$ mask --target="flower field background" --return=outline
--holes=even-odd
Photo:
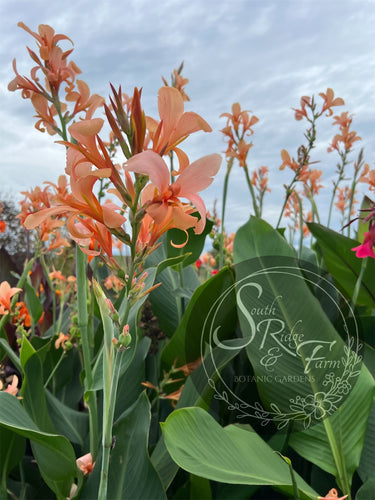
[[[298,96],[293,118],[301,122],[302,143],[296,151],[281,150],[279,168],[291,174],[276,225],[264,220],[265,205],[273,198],[268,185],[272,170],[267,166],[248,166],[258,118],[239,103],[222,112],[223,129],[215,132],[202,116],[184,109],[189,98],[182,63],[162,85],[156,97],[159,117],[148,116],[142,105],[142,86],[129,89],[111,86],[108,100],[91,92],[72,56],[72,40],[42,24],[36,33],[20,22],[37,47],[27,48],[32,66],[28,77],[21,75],[13,61],[15,75],[8,88],[33,104],[36,129],[50,135],[57,148],[66,148],[66,162],[59,177],[24,193],[19,208],[4,198],[0,215],[2,258],[0,293],[0,498],[39,499],[138,499],[342,498],[369,500],[375,492],[374,419],[375,175],[343,98],[328,87],[311,96]],[[233,169],[241,169],[249,194],[249,220],[233,235],[224,230],[232,212],[226,203]],[[325,153],[338,159],[328,210],[320,210],[319,194],[327,189],[315,150],[321,121],[331,121],[334,132]],[[207,151],[207,155],[192,162],[183,143],[191,134],[222,133],[225,153]],[[205,204],[203,191],[210,186],[221,167],[225,173],[220,211]],[[340,215],[340,228],[332,227],[333,214]]]

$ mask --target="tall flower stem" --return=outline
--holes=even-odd
[[[228,186],[229,177],[231,170],[233,166],[234,159],[232,156],[228,162],[227,166],[227,170],[224,181],[222,201],[221,225],[220,237],[219,260],[219,268],[222,268],[224,263],[224,225],[226,205]]]
[[[299,244],[299,248],[298,255],[300,259],[302,255],[303,243],[304,236],[303,227],[303,211],[302,202],[300,196],[296,193],[297,198],[299,207],[299,227],[300,231]]]
[[[119,350],[115,350],[112,369],[113,370],[110,385],[104,390],[107,395],[103,404],[103,428],[102,445],[103,451],[102,460],[101,477],[98,495],[98,500],[106,500],[107,496],[110,454],[112,446],[113,432],[113,423],[117,392],[118,384],[120,373],[122,354]]]
[[[114,323],[111,317],[111,311],[104,293],[97,282],[93,281],[93,285],[94,291],[100,311],[103,327],[104,334],[103,355],[103,418],[102,441],[102,458],[100,480],[98,496],[98,500],[106,500],[107,496],[109,469],[110,455],[112,445],[113,424],[118,384],[120,374],[122,354],[126,350],[115,336],[115,332]],[[122,333],[118,338],[125,337]],[[114,346],[117,344],[118,348]]]
[[[250,178],[247,165],[245,164],[243,168],[244,168],[246,178],[249,189],[252,199],[254,214],[256,217],[260,217],[260,212],[257,204],[256,197],[253,185]]]
[[[290,196],[291,195],[293,191],[293,187],[296,181],[297,181],[298,175],[296,174],[293,179],[292,181],[286,189],[286,193],[283,205],[281,210],[279,216],[276,226],[276,229],[278,229],[280,225],[285,209],[286,206]]]
[[[87,277],[86,272],[87,258],[77,244],[76,249],[76,267],[77,289],[78,325],[80,333],[81,339],[83,359],[85,375],[85,397],[89,412],[90,440],[90,451],[94,462],[97,455],[98,447],[98,418],[96,394],[91,390],[93,381],[91,366],[91,352],[88,326],[87,297]]]

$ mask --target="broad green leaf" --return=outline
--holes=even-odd
[[[314,296],[305,280],[309,281],[310,285],[318,286],[321,279],[319,271],[313,272],[308,267],[302,270],[293,256],[293,251],[283,238],[270,226],[264,221],[253,218],[237,232],[234,243],[236,282],[236,295],[243,338],[243,343],[257,378],[259,391],[270,412],[269,417],[264,414],[265,422],[272,416],[280,429],[293,417],[295,425],[297,417],[300,423],[308,426],[312,423],[310,413],[303,405],[318,394],[329,400],[330,409],[342,399],[342,395],[327,391],[330,387],[326,380],[333,366],[339,365],[335,373],[343,379],[345,371],[344,364],[341,360],[347,351],[344,342],[331,323],[318,300]],[[333,302],[332,306],[339,315],[339,307]],[[357,369],[353,369],[353,378],[357,373]]]
[[[355,500],[375,500],[375,479],[371,478],[373,479],[368,479],[361,487],[358,491],[356,495]]]
[[[70,481],[71,484],[76,473],[75,455],[72,447],[69,442],[65,437],[41,431],[30,417],[17,398],[5,392],[0,392],[0,425],[26,438],[39,445],[34,451],[37,450],[36,457],[38,465],[44,477],[53,482]]]
[[[330,229],[315,223],[309,223],[308,228],[316,239],[318,244],[322,251],[325,264],[332,275],[338,288],[350,299],[351,299],[356,284],[361,271],[363,259],[357,258],[352,248],[357,247],[360,243],[357,241],[344,236]],[[375,304],[375,260],[367,257],[367,262],[360,289],[357,301],[357,305],[366,305],[373,308]]]
[[[231,272],[228,268],[224,268],[209,280],[197,288],[192,297],[184,314],[181,322],[177,330],[170,341],[163,350],[162,361],[165,365],[170,366],[177,360],[177,366],[182,366],[185,364],[196,360],[202,356],[202,347],[207,339],[208,332],[205,332],[204,325],[212,307],[216,300],[220,299],[221,295],[233,284],[233,276]],[[227,336],[233,333],[237,320],[235,307],[229,299],[220,312],[220,318],[223,335]]]
[[[214,393],[211,383],[216,381],[218,377],[218,373],[231,361],[236,354],[235,350],[226,350],[214,348],[212,358],[210,353],[205,357],[204,361],[192,374],[188,376],[176,408],[181,408],[191,406],[198,406],[207,409]],[[153,451],[151,458],[165,488],[169,487],[178,470],[178,466],[172,460],[165,446],[163,436],[161,436]],[[211,361],[215,359],[215,364]]]
[[[31,356],[36,352],[34,348],[25,335],[22,338],[21,342],[20,357],[20,361],[23,369],[25,367],[26,363]]]
[[[235,236],[233,250],[235,263],[246,261],[255,257],[266,256],[277,256],[294,257],[294,252],[279,232],[275,230],[268,224],[262,220],[252,216],[249,221],[245,225],[240,227]]]
[[[114,425],[113,433],[116,438],[116,444],[112,452],[108,494],[108,498],[118,498],[130,500],[152,498],[153,500],[166,499],[165,491],[148,455],[148,436],[151,419],[150,404],[144,391],[134,405],[121,416]]]
[[[171,337],[178,326],[188,302],[188,298],[184,298],[176,295],[176,291],[183,288],[190,297],[200,283],[195,271],[190,265],[178,272],[170,266],[159,273],[155,282],[162,284],[150,294],[149,299],[151,303],[153,312],[157,316],[160,328],[167,336]],[[158,271],[163,268],[165,262],[173,263],[173,258],[168,258],[166,243],[166,237],[161,238],[162,244],[155,250],[151,253],[146,262],[146,266],[157,266]],[[181,255],[177,254],[175,262],[182,262]]]
[[[375,382],[363,364],[361,373],[354,387],[338,412],[327,418],[332,429],[334,441],[340,451],[340,455],[344,463],[350,481],[359,464],[365,437],[367,423],[374,396]],[[323,423],[319,423],[302,432],[293,433],[290,438],[290,444],[299,454],[318,466],[337,477],[338,473],[326,428]]]
[[[278,455],[248,426],[230,425],[223,428],[205,411],[200,408],[183,408],[172,413],[162,425],[162,430],[167,448],[172,457],[180,467],[194,474],[211,480],[233,484],[266,485],[274,487],[281,487],[290,494],[293,490],[289,468],[282,458]],[[296,473],[296,478],[301,499],[316,499],[317,495]]]
[[[145,372],[144,363],[146,356],[147,356],[151,341],[148,337],[141,338],[135,348],[136,351],[129,366],[125,372],[120,375],[117,393],[116,409],[114,418],[117,419],[126,409],[131,407],[145,388],[140,384],[145,381]]]
[[[294,430],[309,427],[306,431],[292,435],[291,442],[298,453],[332,474],[345,479],[347,487],[359,463],[368,417],[373,396],[374,382],[364,365],[360,370],[360,357],[352,349],[351,338],[345,343],[335,329],[312,292],[320,283],[313,280],[314,274],[320,279],[318,270],[314,273],[307,267],[300,271],[287,243],[265,222],[252,218],[237,234],[234,245],[236,267],[237,295],[240,311],[239,317],[246,345],[246,350],[258,380],[259,393],[269,413],[262,413],[263,421],[273,420],[279,429],[293,421]],[[340,465],[333,451],[336,447],[340,452]],[[336,312],[340,318],[341,309],[335,304]],[[267,312],[266,303],[273,306]],[[351,335],[355,336],[355,331],[348,331]],[[340,319],[345,324],[345,317]]]
[[[0,458],[1,470],[2,474],[6,477],[9,472],[21,461],[23,457],[25,452],[26,442],[24,438],[11,430],[5,427],[0,426]]]
[[[375,401],[373,401],[371,411],[369,417],[361,459],[357,472],[362,480],[363,481],[371,479],[375,480]],[[364,362],[371,372],[374,378],[375,376],[375,349],[371,346],[365,343],[364,346]],[[365,331],[364,334],[365,338],[371,336],[374,343],[373,326],[370,331]]]
[[[56,450],[32,436],[25,436],[32,440],[31,444],[34,455],[41,473],[48,486],[55,492],[58,497],[67,496],[74,476],[76,472],[75,455],[72,447],[68,440],[62,436],[58,436],[54,427],[47,409],[46,397],[43,382],[43,373],[42,360],[37,351],[29,357],[24,367],[24,377],[21,394],[22,394],[24,406],[32,420],[28,417],[38,431],[51,435],[56,436],[58,444]],[[59,474],[63,476],[59,480]],[[61,467],[62,471],[57,470]],[[14,432],[18,432],[16,428]]]
[[[53,396],[50,392],[46,390],[45,393],[46,394],[47,408],[53,424],[59,434],[66,436],[71,442],[78,444],[82,447],[89,432],[89,422],[88,413],[77,411],[63,404],[60,400]]]
[[[21,392],[23,399],[23,403],[26,410],[32,418],[40,430],[50,433],[55,433],[55,429],[49,416],[47,409],[46,399],[43,380],[43,369],[41,360],[37,351],[34,354],[29,357],[24,367],[24,377]]]

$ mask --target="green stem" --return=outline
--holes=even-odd
[[[260,216],[260,214],[256,199],[256,197],[253,185],[249,176],[247,165],[245,164],[243,168],[244,168],[246,178],[249,189],[252,199],[253,207],[255,216],[259,218]]]
[[[314,216],[319,224],[320,224],[320,219],[318,209],[315,200],[313,196],[313,194],[312,193],[309,197],[311,204],[313,216]]]
[[[351,302],[351,306],[350,306],[353,313],[354,315],[354,308],[355,308],[359,293],[363,277],[367,264],[367,262],[368,258],[366,257],[362,259],[362,260],[360,273],[359,273],[353,292],[353,294]]]
[[[122,354],[119,350],[115,350],[114,355],[114,361],[111,372],[112,374],[108,393],[107,394],[106,401],[103,406],[103,431],[102,444],[103,450],[102,463],[101,476],[98,496],[98,500],[107,500],[107,495],[110,453],[112,446],[113,424],[116,401],[117,391],[121,365]]]
[[[224,224],[226,204],[229,177],[231,170],[233,166],[234,158],[231,158],[227,165],[227,170],[224,181],[222,201],[222,209],[221,220],[220,237],[219,260],[219,269],[223,268],[224,262]]]
[[[87,278],[86,274],[87,258],[77,244],[76,249],[76,268],[77,288],[78,326],[80,331],[83,359],[85,374],[85,392],[87,392],[87,404],[89,411],[90,439],[90,450],[93,460],[96,458],[98,446],[98,420],[96,394],[91,390],[93,379],[91,367],[91,356],[90,341],[88,333],[87,293]]]
[[[300,231],[299,246],[298,255],[300,260],[302,254],[303,242],[304,237],[303,230],[303,223],[304,225],[303,216],[303,211],[302,202],[300,196],[296,193],[297,198],[299,207],[299,226]]]
[[[296,174],[293,179],[289,185],[286,189],[286,193],[283,205],[281,210],[279,216],[275,229],[278,229],[282,219],[284,212],[286,206],[289,198],[291,195],[293,191],[292,187],[293,187],[296,181],[298,176]]]
[[[339,177],[339,178],[335,184],[334,185],[332,196],[330,202],[328,216],[327,225],[327,229],[330,225],[331,219],[333,206],[334,200],[339,183],[341,181],[341,177]]]

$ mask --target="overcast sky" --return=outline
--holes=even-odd
[[[8,82],[13,78],[12,60],[15,56],[20,74],[29,74],[31,63],[24,46],[35,48],[34,40],[16,24],[21,20],[36,32],[39,24],[50,24],[57,32],[67,34],[74,42],[73,59],[83,72],[81,76],[90,86],[92,92],[108,97],[110,82],[131,94],[134,86],[143,87],[143,106],[147,114],[157,118],[157,91],[162,84],[161,75],[169,79],[170,74],[183,60],[185,64],[183,75],[191,80],[186,90],[191,99],[185,108],[199,112],[215,130],[210,134],[198,133],[189,139],[184,148],[192,161],[206,154],[223,151],[225,147],[220,131],[226,121],[218,115],[229,111],[233,102],[240,102],[243,108],[252,111],[260,120],[254,127],[253,146],[248,157],[250,169],[265,165],[269,167],[271,192],[266,200],[265,218],[273,223],[277,218],[284,193],[282,185],[290,179],[290,172],[279,172],[281,149],[286,148],[292,156],[303,141],[303,123],[295,121],[292,107],[299,107],[300,96],[324,93],[329,86],[345,101],[345,106],[334,109],[338,113],[347,110],[355,115],[353,127],[362,138],[366,160],[374,169],[375,153],[375,0],[186,0],[102,0],[96,3],[91,0],[59,1],[31,0],[0,0],[0,147],[1,191],[16,197],[20,191],[30,189],[46,180],[55,181],[64,170],[64,147],[53,143],[54,138],[35,131],[32,104],[21,99],[20,93],[10,93],[7,89]],[[237,166],[230,178],[227,223],[230,232],[248,219],[250,205],[244,174]],[[328,119],[322,119],[318,131],[318,145],[311,158],[320,162],[318,168],[323,170],[326,189],[321,197],[321,205],[326,207],[338,156],[326,154],[326,149],[336,130]],[[220,174],[203,197],[210,210],[216,197],[220,203],[225,167],[224,162]]]

